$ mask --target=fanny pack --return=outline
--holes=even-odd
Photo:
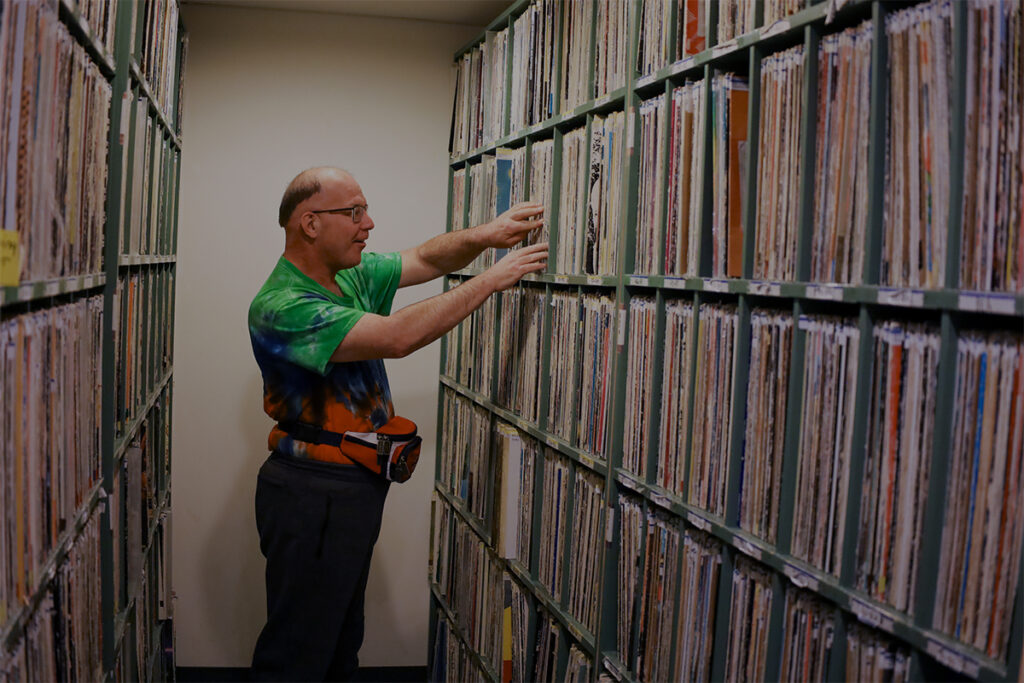
[[[277,427],[296,439],[303,442],[336,446],[347,458],[392,482],[403,483],[410,478],[418,461],[422,440],[417,434],[417,425],[407,418],[396,416],[374,432],[349,432],[339,433],[325,430],[318,426],[300,422],[280,422]]]

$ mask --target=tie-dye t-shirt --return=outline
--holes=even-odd
[[[389,315],[401,274],[401,255],[396,252],[384,254],[365,253],[359,266],[337,272],[335,277],[343,296],[327,290],[282,256],[250,306],[248,321],[253,350],[264,380],[264,409],[276,421],[299,421],[319,426],[332,432],[372,431],[383,425],[394,415],[389,386],[382,359],[332,364],[330,357],[343,339],[365,312]],[[336,446],[298,442],[275,426],[269,435],[269,448],[293,456],[349,464]]]

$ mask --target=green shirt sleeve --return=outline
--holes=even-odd
[[[331,370],[330,358],[345,336],[367,311],[388,316],[401,275],[401,257],[399,252],[383,254],[366,253],[359,266],[339,272],[336,279],[343,293],[341,297],[325,289],[282,258],[274,272],[252,303],[249,313],[250,334],[257,352],[323,375]]]

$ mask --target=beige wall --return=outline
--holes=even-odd
[[[369,248],[380,252],[415,245],[444,229],[446,190],[446,161],[452,86],[451,53],[480,30],[464,26],[319,14],[185,5],[184,16],[191,38],[186,84],[180,203],[174,373],[173,487],[173,575],[178,665],[186,666],[246,667],[265,616],[263,569],[252,510],[256,473],[265,456],[270,419],[262,413],[261,379],[253,359],[246,324],[247,307],[283,249],[283,233],[275,222],[282,189],[297,171],[316,164],[338,164],[350,169],[361,183],[376,222]],[[406,359],[387,363],[397,411],[418,422],[426,444],[415,480],[391,489],[367,593],[367,632],[360,663],[369,666],[425,665],[427,651],[429,499],[433,473],[439,344],[434,344]],[[396,307],[440,292],[440,282],[400,291]]]

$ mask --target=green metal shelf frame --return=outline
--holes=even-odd
[[[59,0],[58,7],[58,13],[64,24],[72,34],[89,54],[92,60],[108,80],[112,79],[116,70],[114,58],[107,50],[89,24],[87,20],[76,8],[72,6],[70,0]]]
[[[547,303],[558,286],[615,288],[620,328],[632,296],[654,296],[659,314],[654,346],[663,349],[665,300],[683,298],[695,304],[722,301],[738,303],[741,319],[732,410],[733,443],[725,518],[715,517],[650,482],[655,461],[650,437],[647,482],[620,468],[626,360],[620,343],[611,392],[611,450],[607,463],[575,449],[547,431],[547,403],[549,396],[550,306],[545,306],[539,424],[534,424],[494,403],[493,398],[469,390],[444,374],[445,358],[457,352],[461,325],[443,340],[440,383],[574,461],[607,477],[605,496],[610,508],[617,507],[617,492],[627,490],[690,527],[702,530],[724,543],[716,610],[712,678],[724,677],[732,570],[736,556],[750,557],[772,572],[774,593],[766,676],[778,676],[785,587],[807,588],[833,606],[838,644],[850,623],[859,622],[890,634],[911,647],[911,678],[918,679],[952,671],[981,680],[1001,680],[1015,675],[1020,665],[1024,617],[1021,570],[1013,612],[1007,662],[996,661],[931,627],[931,602],[941,550],[942,507],[946,494],[948,428],[936,430],[925,527],[933,530],[922,541],[916,602],[912,614],[900,612],[853,589],[862,461],[852,459],[839,578],[789,555],[793,504],[780,505],[778,541],[774,546],[738,528],[738,461],[742,458],[751,309],[763,307],[789,312],[795,323],[803,314],[820,314],[836,303],[859,327],[861,335],[853,452],[864,450],[868,418],[866,398],[870,386],[872,331],[880,319],[930,319],[941,333],[940,394],[936,425],[951,424],[956,339],[963,328],[1017,329],[1024,315],[1024,294],[959,290],[960,209],[964,165],[955,162],[952,169],[945,286],[937,289],[897,288],[880,285],[887,82],[884,22],[887,12],[900,7],[886,0],[853,0],[838,10],[836,28],[830,24],[831,2],[810,0],[805,10],[716,46],[714,7],[708,18],[708,49],[639,78],[635,71],[639,22],[634,20],[630,42],[632,76],[625,87],[450,159],[450,173],[502,147],[526,145],[554,136],[557,155],[562,130],[589,123],[595,113],[623,109],[634,134],[640,129],[635,114],[642,97],[671,96],[672,89],[691,77],[707,79],[719,69],[737,67],[750,76],[749,142],[757,146],[761,58],[792,45],[803,45],[806,54],[801,129],[800,164],[813,169],[815,124],[817,49],[823,35],[864,20],[874,25],[869,134],[869,221],[864,247],[864,277],[860,285],[809,281],[815,178],[806,172],[800,182],[796,280],[766,281],[752,278],[756,228],[751,199],[757,196],[757,168],[749,164],[744,209],[743,278],[710,278],[710,222],[709,146],[705,149],[704,194],[698,243],[698,274],[681,277],[633,273],[633,229],[620,234],[618,275],[600,277],[546,273],[523,279],[543,286]],[[617,658],[614,630],[617,542],[602,551],[602,599],[595,648],[590,648],[595,678],[601,666],[619,680],[634,680],[631,670]],[[805,333],[794,328],[780,501],[794,501],[805,359]],[[955,2],[953,116],[962,120],[965,87],[965,5]],[[622,226],[632,226],[637,207],[638,156],[630,146],[626,160]],[[507,566],[540,604],[551,599],[520,564],[511,561]],[[557,244],[561,162],[556,157],[551,235],[552,250]],[[489,25],[487,30],[503,30],[530,2],[520,0]],[[831,652],[830,677],[843,677],[846,651],[840,644]],[[964,135],[962,122],[952,127],[953,149],[960,149]],[[653,416],[648,435],[657,435],[661,411]],[[466,269],[454,274],[457,280],[478,275],[478,270]],[[689,425],[695,419],[692,375]],[[455,56],[481,43],[482,37],[468,43]],[[664,240],[667,217],[663,209],[660,238]],[[464,222],[468,213],[469,185],[467,181]],[[445,429],[438,411],[438,435]],[[535,494],[534,527],[539,518]],[[537,558],[536,533],[531,561]],[[652,394],[657,398],[659,371]],[[682,454],[686,472],[690,455]],[[703,117],[710,117],[709,98]]]
[[[90,274],[49,279],[22,283],[16,286],[0,287],[0,307],[19,303],[35,302],[40,300],[63,295],[83,292],[104,286],[106,281],[106,274],[101,272]]]
[[[31,595],[23,606],[9,615],[5,624],[0,625],[0,647],[8,648],[16,643],[24,634],[24,630],[30,618],[34,615],[55,576],[56,568],[63,563],[72,547],[89,521],[105,496],[101,482],[97,481],[86,495],[85,500],[79,507],[70,526],[62,532],[53,548],[49,552],[46,560],[41,566]]]

